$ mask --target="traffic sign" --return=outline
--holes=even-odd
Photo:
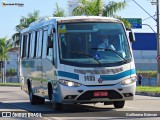
[[[140,18],[124,18],[131,24],[131,28],[136,29],[141,29],[142,27],[142,19]]]
[[[160,55],[158,55],[156,59],[157,59],[158,62],[160,62]]]

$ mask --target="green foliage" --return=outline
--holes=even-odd
[[[78,6],[73,10],[72,14],[75,15],[90,15],[99,16],[97,15],[102,14],[103,10],[103,7],[102,0],[80,0],[80,2],[79,6]]]
[[[11,47],[11,45],[6,45],[6,43],[7,39],[6,41],[7,37],[3,37],[5,38],[0,38],[0,61],[4,61],[2,60],[7,59],[8,61],[7,51],[8,53],[8,51]]]
[[[156,87],[142,86],[137,86],[136,89],[136,91],[145,92],[151,92],[160,93],[160,87]]]
[[[114,17],[121,20],[127,28],[130,28],[131,27],[130,23],[126,20],[122,18],[119,16],[117,16],[115,15],[117,11],[119,11],[125,8],[127,4],[127,2],[126,1],[122,2],[115,2],[111,1],[107,4],[103,4],[102,1],[103,0],[80,0],[80,2],[79,6],[78,6],[73,10],[72,14],[75,15],[91,15],[96,16],[100,15],[108,17]]]
[[[115,16],[115,17],[123,22],[126,28],[131,28],[131,24],[125,19],[120,17],[121,16]]]
[[[19,87],[20,85],[20,83],[0,83],[0,86],[8,86]]]
[[[17,75],[16,70],[12,68],[6,71],[6,76],[9,77]]]
[[[114,2],[112,1],[110,2],[106,5],[104,5],[103,14],[103,16],[114,16],[116,12],[121,10],[125,8],[127,4],[124,0],[124,2]]]
[[[53,14],[54,17],[64,17],[65,15],[65,11],[61,8],[59,7],[57,3],[56,4],[56,9]]]
[[[21,30],[27,27],[33,22],[39,19],[40,18],[39,15],[40,14],[38,10],[34,10],[34,12],[27,13],[29,14],[25,17],[22,17],[20,20],[19,24],[17,25],[16,26],[16,31],[20,32]]]
[[[157,77],[157,71],[137,71],[137,75],[140,73],[142,76],[147,78],[150,77]]]

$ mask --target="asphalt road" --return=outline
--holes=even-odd
[[[27,94],[20,89],[20,87],[4,87],[0,86],[0,115],[5,114],[7,113],[5,112],[11,112],[12,116],[16,116],[17,114],[15,113],[19,113],[25,115],[23,116],[24,118],[26,114],[37,113],[38,118],[40,116],[45,117],[42,119],[56,119],[56,120],[69,118],[70,119],[76,119],[73,117],[90,117],[86,119],[91,119],[96,117],[96,119],[108,119],[117,117],[120,119],[126,119],[130,118],[145,119],[160,119],[156,116],[160,116],[160,97],[139,96],[137,95],[133,101],[126,101],[125,106],[123,109],[116,109],[111,105],[105,105],[105,107],[102,103],[92,104],[79,105],[79,104],[70,105],[66,105],[64,106],[62,111],[58,112],[53,110],[50,102],[48,101],[43,105],[31,105],[29,102],[29,98]],[[32,114],[31,118],[36,114]]]

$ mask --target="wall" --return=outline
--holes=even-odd
[[[138,70],[157,70],[157,63],[156,59],[157,53],[157,45],[156,34],[152,33],[135,33],[136,41],[137,42],[132,43],[133,54],[134,56],[136,68]]]

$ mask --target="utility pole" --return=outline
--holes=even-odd
[[[160,8],[160,4],[159,0],[157,0],[157,56],[160,56],[160,13],[159,12]],[[157,65],[158,63],[157,70],[157,74],[158,72],[157,77],[157,86],[160,86],[160,60],[157,60]]]

